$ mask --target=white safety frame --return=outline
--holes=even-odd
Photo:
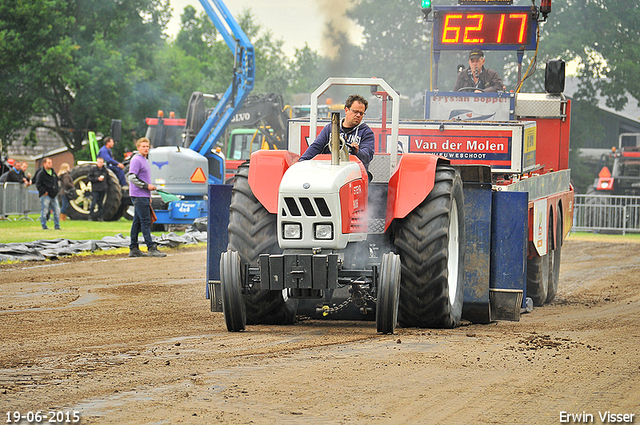
[[[390,155],[390,166],[393,171],[398,161],[398,145],[399,123],[400,96],[384,79],[372,77],[373,78],[362,78],[330,77],[317,88],[311,95],[310,127],[309,140],[312,141],[316,139],[317,123],[317,116],[318,98],[323,94],[331,87],[336,85],[359,86],[380,86],[392,99],[392,109],[391,140],[387,140],[387,151]],[[381,118],[386,120],[386,116]]]

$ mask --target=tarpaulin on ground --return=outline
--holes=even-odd
[[[85,251],[93,251],[114,249],[122,247],[129,247],[131,237],[120,234],[105,237],[100,240],[84,240],[76,241],[62,238],[42,240],[25,243],[14,243],[0,244],[0,261],[42,261],[47,259],[76,254]],[[188,230],[184,235],[179,236],[172,232],[158,236],[152,236],[153,240],[160,246],[171,247],[176,247],[183,244],[188,245],[207,242],[207,231]],[[140,237],[140,242],[144,245],[144,240]]]

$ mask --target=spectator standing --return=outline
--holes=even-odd
[[[167,255],[159,251],[151,236],[151,191],[156,189],[155,185],[149,183],[151,179],[150,167],[147,158],[150,148],[150,143],[148,139],[143,137],[136,142],[136,147],[139,153],[133,156],[129,165],[129,172],[127,175],[130,185],[129,190],[131,200],[135,210],[131,230],[130,252],[129,257],[142,257],[146,256],[163,257]],[[141,231],[148,249],[146,253],[140,251],[138,241],[138,236]]]
[[[59,169],[58,176],[61,188],[61,195],[62,204],[60,218],[62,222],[67,220],[68,209],[70,206],[69,199],[66,193],[70,192],[75,191],[73,180],[70,174],[70,167],[68,163],[62,163]]]
[[[25,186],[29,186],[33,183],[31,173],[27,172],[28,167],[28,163],[26,161],[21,163],[21,172],[23,180]]]
[[[8,171],[4,173],[0,177],[0,183],[11,182],[19,183],[23,183],[23,179],[21,177],[21,163],[18,161],[14,161],[14,163]]]
[[[107,137],[105,140],[105,144],[101,147],[98,153],[98,157],[102,157],[104,160],[108,168],[112,170],[117,176],[121,186],[127,187],[128,183],[123,170],[124,170],[125,166],[121,163],[115,160],[113,157],[112,149],[115,144],[113,137]]]
[[[109,176],[107,168],[102,157],[98,157],[96,167],[91,168],[87,176],[92,185],[92,199],[89,210],[89,221],[95,220],[98,221],[104,221],[103,216],[103,203],[108,187],[108,182]],[[97,206],[97,210],[93,209]]]
[[[48,157],[43,159],[43,165],[41,169],[37,174],[36,179],[36,186],[41,202],[41,214],[40,219],[43,230],[48,230],[47,224],[47,214],[50,209],[53,210],[54,218],[54,225],[56,230],[60,230],[59,216],[60,214],[60,208],[56,197],[59,189],[58,178],[53,168],[53,163],[51,158]]]

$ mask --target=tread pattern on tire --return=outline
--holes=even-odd
[[[398,221],[394,227],[394,243],[400,255],[402,264],[402,275],[398,321],[402,327],[425,327],[450,328],[458,326],[462,312],[462,293],[464,273],[464,220],[462,186],[461,178],[456,169],[448,165],[437,165],[434,187],[422,204],[404,218]],[[448,263],[449,221],[454,198],[457,204],[459,227],[458,285],[454,303],[450,302],[448,278]]]
[[[248,182],[249,165],[245,163],[239,167],[233,188],[230,208],[229,235],[228,249],[239,252],[242,261],[254,266],[258,266],[259,254],[274,254],[281,253],[277,240],[277,218],[275,214],[270,214],[254,196]],[[294,323],[297,305],[296,300],[285,300],[281,291],[259,290],[252,288],[249,294],[245,295],[247,324],[289,324]]]

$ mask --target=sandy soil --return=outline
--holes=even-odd
[[[6,412],[43,412],[42,422],[57,423],[61,417],[48,412],[78,412],[81,424],[210,423],[246,424],[298,423],[309,424],[354,423],[399,424],[553,424],[583,421],[566,415],[586,414],[591,423],[604,423],[598,413],[629,414],[640,424],[640,245],[569,240],[563,248],[559,294],[552,304],[522,316],[520,323],[465,324],[455,330],[399,329],[394,336],[377,335],[374,322],[302,321],[290,327],[250,326],[245,333],[226,333],[222,313],[211,313],[205,294],[206,249],[172,250],[165,259],[100,256],[6,266],[0,268],[0,416],[1,421],[14,418]]]

